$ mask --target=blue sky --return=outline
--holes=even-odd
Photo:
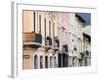
[[[90,25],[91,25],[91,13],[76,13],[79,15],[83,18],[86,22],[85,26]]]

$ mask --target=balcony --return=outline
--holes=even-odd
[[[46,38],[46,42],[45,45],[46,51],[52,48],[52,41],[51,37],[47,36]]]
[[[86,53],[86,56],[89,56],[89,51],[84,52]]]
[[[59,50],[59,41],[58,37],[55,37],[54,40],[54,50],[57,51]]]
[[[41,47],[42,41],[42,35],[37,33],[31,32],[25,32],[23,37],[24,45],[25,46],[32,46],[30,47],[36,48]]]
[[[80,53],[79,59],[82,60],[86,57],[85,56],[84,53]]]
[[[62,46],[64,47],[63,48],[62,53],[68,55],[68,48],[67,44]]]

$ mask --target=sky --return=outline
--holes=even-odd
[[[91,25],[91,13],[76,13],[79,15],[83,18],[86,22],[85,26]]]

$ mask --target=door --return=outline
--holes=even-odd
[[[68,67],[68,55],[64,54],[63,55],[63,67]]]
[[[58,53],[58,67],[62,67],[61,64],[61,54]]]
[[[45,56],[45,68],[48,68],[48,56]]]

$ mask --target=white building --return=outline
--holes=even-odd
[[[84,26],[83,33],[84,31],[83,36],[83,50],[85,57],[84,56],[85,66],[90,66],[91,64],[91,26],[89,25],[85,27]]]
[[[73,67],[77,66],[75,67],[80,66],[80,53],[84,52],[83,51],[83,29],[85,22],[82,18],[81,16],[76,13],[72,13],[71,12],[69,21],[70,35],[69,33],[70,38],[68,46],[69,46],[69,55],[70,59],[69,57],[70,62],[69,66],[75,66]]]

